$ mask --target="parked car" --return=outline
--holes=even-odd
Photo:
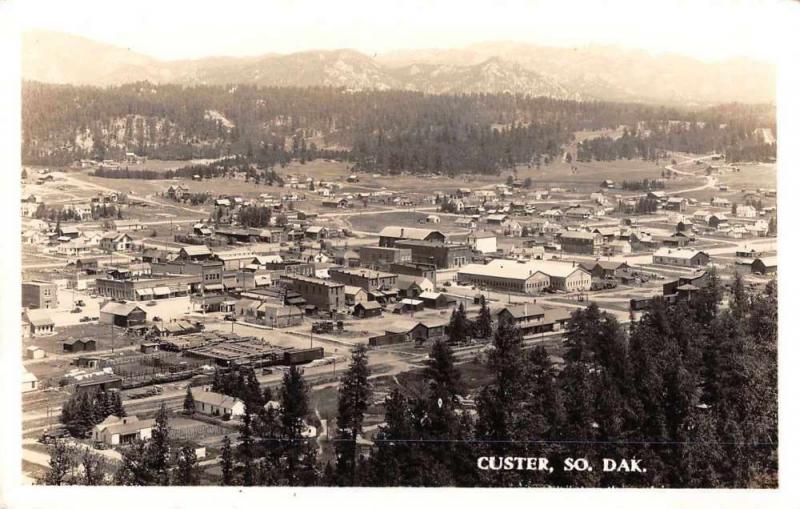
[[[157,304],[155,300],[151,300],[145,305],[148,306],[156,306]]]
[[[68,438],[70,435],[69,431],[66,428],[60,427],[47,430],[43,433],[39,439],[39,442],[46,444],[54,443],[56,440]]]
[[[76,301],[76,305],[80,307],[82,307],[86,305],[84,301],[81,299],[80,299]]]
[[[237,321],[235,314],[231,313],[224,315],[224,320],[229,321]]]
[[[81,313],[82,311],[80,307],[76,307],[71,310],[71,313]]]

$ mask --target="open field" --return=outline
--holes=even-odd
[[[394,212],[378,214],[365,214],[348,216],[347,220],[355,231],[360,231],[379,232],[383,227],[388,225],[397,226],[425,228],[431,228],[440,230],[447,233],[454,232],[465,232],[466,230],[455,225],[456,216],[440,214],[433,212]],[[424,220],[428,215],[437,215],[440,219],[440,223],[425,223]]]

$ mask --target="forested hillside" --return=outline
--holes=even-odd
[[[145,82],[106,88],[25,83],[23,89],[23,162],[30,164],[65,165],[82,158],[117,159],[129,151],[152,158],[179,159],[214,157],[231,154],[261,154],[270,161],[323,158],[345,160],[364,171],[410,171],[420,173],[494,172],[520,164],[545,164],[561,154],[575,131],[631,126],[623,139],[598,138],[579,146],[579,159],[652,158],[661,150],[731,152],[742,158],[762,159],[774,156],[775,146],[762,136],[762,127],[775,132],[774,107],[730,105],[695,111],[623,103],[581,102],[505,94],[432,95],[402,91],[370,91],[352,92],[337,88],[267,88],[252,86],[203,86],[155,85]]]

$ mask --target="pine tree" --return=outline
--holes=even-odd
[[[155,484],[164,486],[169,485],[169,470],[170,466],[169,457],[169,435],[170,431],[166,406],[163,402],[156,414],[154,427],[151,434],[151,438],[148,442],[147,452],[148,454],[148,464],[154,478]]]
[[[51,448],[50,453],[49,468],[42,481],[43,484],[50,485],[57,485],[72,484],[70,473],[75,466],[72,451],[68,447],[64,441],[58,440]]]
[[[452,402],[456,395],[463,395],[465,391],[465,387],[461,377],[461,373],[455,365],[455,361],[452,350],[446,342],[442,341],[436,341],[432,346],[424,373],[425,378],[430,381],[430,385],[431,393],[436,400],[441,399],[447,402]]]
[[[229,486],[234,484],[233,473],[233,456],[230,439],[226,434],[223,439],[221,450],[221,458],[222,484],[225,486]]]
[[[314,481],[316,477],[314,466],[315,450],[312,445],[302,434],[306,426],[304,420],[308,413],[308,390],[300,371],[296,366],[292,366],[284,375],[280,393],[281,410],[280,421],[280,432],[284,442],[282,455],[285,468],[286,481],[291,485],[301,485],[308,484]]]
[[[105,484],[105,472],[108,467],[106,459],[101,456],[86,449],[82,455],[81,464],[83,468],[80,477],[80,484],[89,486],[93,486]]]
[[[337,452],[336,472],[341,485],[357,485],[357,449],[356,442],[358,435],[362,433],[364,414],[368,407],[371,394],[371,386],[368,378],[370,373],[368,365],[367,350],[365,344],[359,344],[352,350],[350,366],[340,382],[338,404],[336,453]]]
[[[195,406],[195,401],[190,386],[187,386],[186,393],[183,403],[183,409],[185,414],[193,415],[196,409]]]
[[[461,343],[467,340],[471,326],[466,314],[463,302],[459,304],[458,308],[453,310],[448,328],[448,337],[450,342],[455,343]]]
[[[175,463],[175,474],[174,484],[181,486],[190,486],[196,483],[197,458],[196,453],[193,447],[189,445],[185,445],[179,449]]]
[[[112,410],[112,414],[116,416],[121,418],[127,415],[122,402],[121,396],[119,391],[115,391],[113,397],[112,405],[113,409]]]
[[[475,335],[480,338],[489,338],[492,334],[492,321],[491,312],[486,302],[485,296],[481,295],[480,300],[480,309],[475,325]]]
[[[253,486],[255,482],[255,470],[253,462],[253,443],[251,423],[252,417],[247,407],[245,407],[245,411],[240,428],[239,443],[237,448],[239,457],[242,464],[242,484],[245,486]]]

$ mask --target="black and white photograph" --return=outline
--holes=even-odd
[[[267,498],[272,488],[470,488],[645,488],[650,497],[671,489],[779,491],[792,481],[781,473],[787,454],[779,444],[779,409],[792,390],[779,390],[779,304],[793,290],[778,273],[795,258],[778,254],[778,230],[791,237],[794,218],[777,214],[798,188],[784,185],[782,148],[800,137],[786,138],[779,89],[784,28],[799,17],[800,4],[787,1],[413,1],[125,2],[30,0],[2,4],[16,30],[12,52],[19,70],[10,95],[20,99],[8,116],[19,138],[4,135],[6,224],[3,275],[4,342],[11,353],[2,366],[22,381],[7,404],[18,484],[33,491],[80,487],[213,487]],[[782,305],[781,348],[790,340],[793,308]]]

